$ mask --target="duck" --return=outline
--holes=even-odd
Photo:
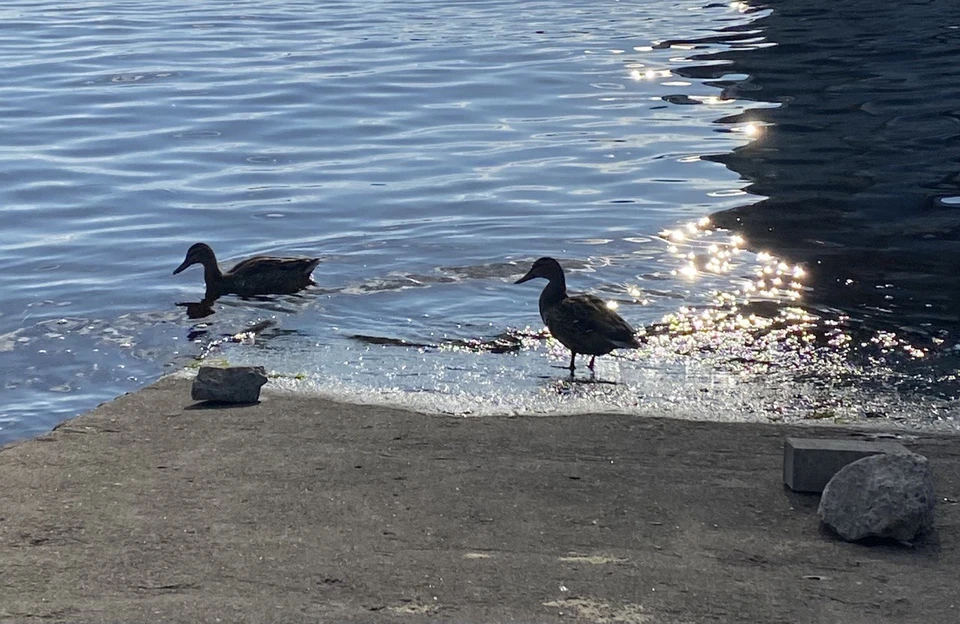
[[[637,348],[641,346],[632,327],[600,298],[589,294],[570,295],[567,291],[564,271],[558,261],[550,257],[542,257],[535,261],[530,270],[515,283],[520,284],[536,278],[543,278],[549,280],[539,298],[539,314],[553,337],[571,351],[571,359],[568,367],[572,375],[575,370],[575,361],[578,354],[591,355],[588,367],[593,372],[596,357],[607,354],[618,348]]]
[[[207,244],[200,242],[190,246],[183,261],[173,272],[174,276],[194,264],[201,264],[204,268],[204,275],[206,290],[204,301],[213,300],[223,295],[234,294],[244,297],[277,294],[292,294],[314,284],[311,274],[321,259],[306,257],[275,257],[259,255],[241,261],[225,273],[220,270],[213,249]]]

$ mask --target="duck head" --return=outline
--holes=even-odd
[[[515,284],[520,284],[536,278],[544,278],[552,282],[558,280],[563,280],[564,276],[563,270],[559,263],[554,259],[549,257],[543,257],[535,261],[535,262],[530,270],[525,275],[515,282]]]
[[[188,249],[185,259],[173,272],[174,276],[194,264],[203,264],[205,267],[211,265],[216,267],[216,259],[213,251],[211,247],[204,243],[196,243]]]

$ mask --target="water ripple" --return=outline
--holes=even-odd
[[[537,321],[535,293],[505,283],[521,265],[540,255],[556,255],[575,271],[577,287],[633,301],[628,314],[637,326],[653,326],[682,306],[705,306],[732,283],[701,270],[698,281],[685,276],[703,254],[698,242],[666,242],[657,232],[746,203],[740,177],[709,159],[751,142],[743,132],[716,132],[716,120],[767,105],[751,101],[749,80],[713,54],[734,50],[747,54],[771,44],[751,23],[769,11],[691,0],[630,5],[610,0],[588,3],[479,1],[466,3],[253,0],[150,4],[116,0],[56,5],[28,0],[11,0],[0,7],[0,61],[6,70],[0,88],[0,205],[6,218],[0,237],[0,367],[12,373],[0,418],[0,440],[42,431],[59,420],[158,376],[167,364],[196,356],[215,337],[268,317],[284,325],[264,339],[285,349],[280,359],[309,365],[316,344],[338,362],[359,355],[351,335],[377,335],[441,345],[445,336],[474,341]],[[308,296],[271,302],[220,301],[212,318],[187,320],[175,303],[197,301],[202,290],[198,271],[170,276],[189,244],[205,239],[228,261],[256,253],[324,255],[315,275],[321,287]],[[365,392],[381,367],[435,376],[441,386],[425,382],[412,389],[460,388],[451,400],[510,406],[483,375],[522,395],[531,388],[508,381],[543,364],[540,344],[530,344],[519,373],[501,360],[423,360],[415,349],[392,351],[358,379],[349,365],[330,384]],[[900,103],[892,97],[864,103],[866,114],[886,115]],[[541,383],[548,396],[586,392],[547,381]],[[700,391],[680,383],[668,391],[678,397]],[[651,365],[634,370],[632,379],[655,374]],[[891,133],[910,120],[889,118]],[[644,297],[625,296],[640,287]]]

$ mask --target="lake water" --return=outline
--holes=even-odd
[[[956,420],[960,213],[960,8],[945,2],[895,3],[779,1],[763,4],[677,0],[661,2],[352,1],[155,3],[108,1],[61,4],[12,0],[0,7],[0,202],[0,293],[1,442],[49,430],[59,422],[203,357],[206,361],[265,364],[279,386],[358,402],[383,402],[458,414],[535,414],[604,410],[732,420],[862,422],[954,427]],[[563,348],[543,338],[536,306],[541,283],[511,284],[540,255],[556,256],[567,269],[569,286],[616,301],[621,314],[648,336],[643,349],[599,358],[596,377],[553,368],[566,362]],[[191,319],[177,303],[198,301],[203,291],[200,268],[171,276],[190,243],[211,243],[225,266],[254,253],[320,255],[315,290],[261,301],[222,298],[208,317]],[[225,337],[266,319],[274,323],[253,340],[229,341]]]

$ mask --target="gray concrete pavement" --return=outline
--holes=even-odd
[[[782,446],[784,435],[850,435],[850,431],[765,425],[704,423],[620,415],[465,419],[338,403],[268,391],[259,405],[222,409],[193,409],[187,380],[168,378],[66,423],[48,435],[5,448],[0,455],[0,622],[411,622],[795,623],[960,622],[959,505],[939,505],[936,533],[914,548],[846,544],[821,531],[816,518],[817,496],[793,494],[781,486]],[[941,498],[960,499],[960,437],[922,435],[903,444],[931,458]]]

